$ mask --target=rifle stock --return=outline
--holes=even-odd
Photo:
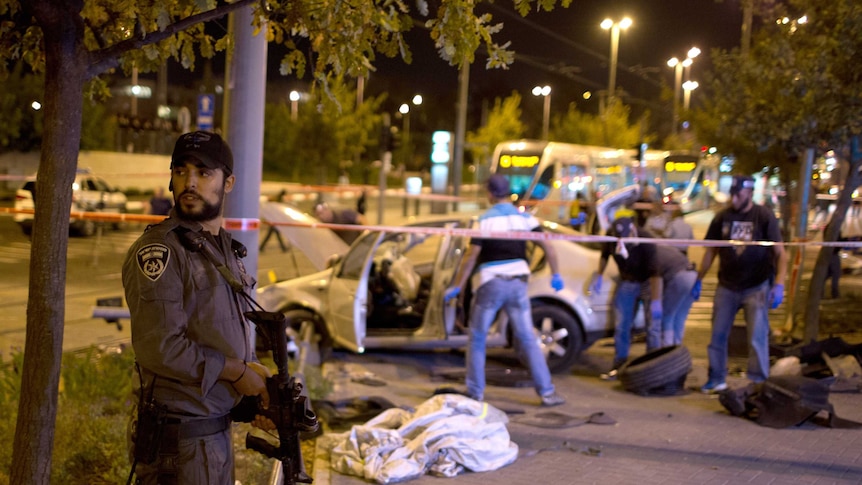
[[[244,313],[256,325],[258,330],[271,345],[273,352],[273,359],[277,367],[277,373],[265,381],[270,398],[269,408],[260,410],[260,414],[268,418],[276,425],[279,441],[278,446],[262,438],[246,435],[246,447],[264,455],[282,461],[283,483],[287,485],[298,483],[312,483],[313,479],[305,472],[300,447],[300,432],[316,432],[319,426],[317,418],[310,405],[302,375],[290,375],[288,371],[287,324],[283,314],[274,312],[253,311]]]

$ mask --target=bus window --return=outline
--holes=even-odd
[[[536,200],[544,200],[548,195],[552,187],[554,175],[554,167],[550,166],[545,169],[536,182],[536,184],[531,193],[529,198]]]

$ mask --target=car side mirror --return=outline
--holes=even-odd
[[[326,265],[326,269],[329,269],[337,265],[342,259],[342,255],[334,254],[327,258]]]

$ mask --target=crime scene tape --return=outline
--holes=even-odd
[[[258,230],[261,221],[271,226],[282,227],[317,228],[346,231],[364,231],[389,232],[497,239],[542,241],[563,240],[578,242],[612,242],[656,244],[693,247],[760,246],[811,247],[835,247],[862,248],[862,241],[797,241],[785,242],[725,240],[674,239],[628,237],[620,238],[612,236],[577,234],[564,234],[548,232],[514,232],[484,231],[467,228],[449,228],[414,226],[358,225],[323,223],[282,222],[248,218],[227,218],[223,226],[230,230]],[[157,223],[164,220],[167,216],[123,213],[71,211],[70,217],[76,219],[90,219],[101,222],[126,222]],[[34,210],[24,210],[0,207],[0,214],[33,214]]]

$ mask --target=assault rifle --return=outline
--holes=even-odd
[[[244,315],[256,325],[258,331],[270,343],[273,350],[273,359],[279,372],[265,380],[270,399],[269,409],[261,409],[256,412],[268,418],[275,424],[278,433],[279,445],[274,445],[265,439],[248,434],[246,438],[246,447],[268,457],[280,460],[282,464],[283,484],[290,485],[297,483],[312,483],[313,479],[305,472],[300,447],[300,432],[314,432],[318,430],[319,422],[310,405],[310,400],[303,392],[304,386],[301,376],[291,376],[288,371],[287,331],[287,323],[282,313],[262,311],[249,311]]]

